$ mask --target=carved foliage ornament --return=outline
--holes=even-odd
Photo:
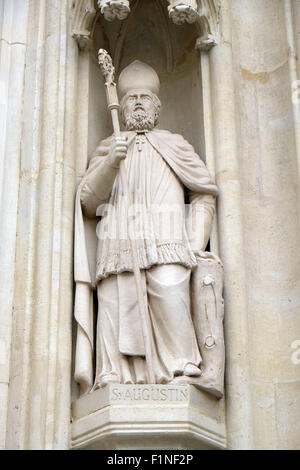
[[[107,21],[112,21],[116,19],[121,20],[125,20],[130,12],[130,7],[129,0],[98,0],[98,6],[101,12],[104,16]]]
[[[193,23],[198,19],[197,0],[169,0],[168,12],[170,17],[175,24],[182,24],[185,22],[189,23]]]
[[[175,24],[182,24],[185,22],[192,23],[196,21],[198,16],[198,9],[197,0],[169,0],[168,12],[170,17]],[[106,20],[111,21],[116,19],[121,20],[126,19],[130,11],[130,0],[98,0],[98,6],[101,12],[104,16]]]
[[[218,42],[218,26],[219,20],[220,0],[168,0],[169,5],[168,8],[169,15],[174,23],[180,25],[185,22],[190,23],[195,23],[200,32],[200,36],[197,42],[197,48],[203,51],[207,51]],[[125,20],[131,11],[130,7],[137,6],[139,1],[127,0],[77,0],[74,4],[73,29],[73,35],[77,40],[80,49],[88,49],[93,29],[97,16],[96,6],[108,21],[121,20]]]

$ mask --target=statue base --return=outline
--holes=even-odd
[[[71,444],[73,449],[96,450],[173,450],[226,449],[226,435],[224,415],[224,400],[218,400],[192,385],[130,385],[108,384],[103,388],[76,400],[72,406],[72,440]]]

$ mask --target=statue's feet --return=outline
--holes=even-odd
[[[107,375],[106,375],[101,378],[101,384],[104,385],[108,384],[109,383],[120,383],[120,381],[117,375],[111,374]]]
[[[183,373],[184,376],[193,377],[200,377],[201,375],[201,371],[198,367],[193,364],[190,363],[185,366]]]
[[[106,385],[110,383],[119,384],[120,382],[120,381],[117,375],[113,374],[108,374],[103,376],[95,382],[94,386],[91,391],[93,391],[92,392],[104,387]]]
[[[196,381],[198,381],[201,375],[201,371],[198,367],[193,364],[190,363],[185,366],[183,371],[183,375],[176,376],[171,382],[168,383],[172,384],[192,384]]]

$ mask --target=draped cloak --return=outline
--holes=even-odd
[[[77,340],[75,364],[75,379],[80,385],[83,393],[89,392],[93,384],[94,324],[93,290],[99,280],[97,276],[97,243],[96,230],[98,221],[95,216],[88,217],[83,213],[81,200],[82,192],[88,177],[92,172],[97,171],[109,153],[112,137],[102,141],[97,149],[94,157],[91,161],[90,165],[78,188],[76,197],[75,218],[74,274],[76,283],[75,306],[75,318],[78,324]],[[146,133],[146,139],[151,146],[161,157],[183,185],[192,195],[189,202],[192,206],[199,203],[199,199],[205,195],[217,196],[217,188],[212,180],[206,167],[194,150],[192,146],[185,141],[182,136],[157,129]],[[128,137],[128,153],[132,147],[132,143],[136,136],[136,132],[127,132],[122,134]]]

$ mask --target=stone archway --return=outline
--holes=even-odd
[[[154,8],[158,8],[161,6],[167,10],[170,17],[175,24],[182,24],[186,22],[190,24],[195,23],[199,33],[199,39],[198,43],[203,50],[207,50],[218,42],[219,32],[220,0],[153,0]],[[125,20],[135,8],[139,0],[117,0],[74,0],[73,7],[73,12],[72,35],[78,42],[79,47],[82,49],[88,48],[92,37],[95,24],[98,15],[102,13],[107,20]],[[122,14],[118,14],[121,10]]]

